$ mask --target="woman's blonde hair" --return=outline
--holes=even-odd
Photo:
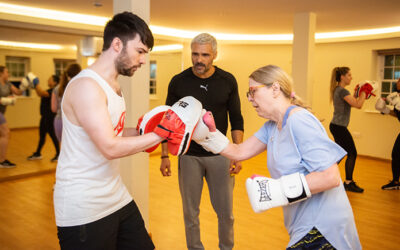
[[[256,70],[248,77],[259,83],[263,84],[267,86],[272,86],[273,83],[278,83],[283,94],[286,98],[290,99],[291,103],[298,106],[311,110],[311,108],[304,103],[301,98],[294,94],[293,85],[293,80],[284,70],[279,67],[275,65],[267,65]]]
[[[335,90],[341,80],[341,76],[343,76],[347,74],[350,70],[350,68],[348,67],[335,67],[332,71],[331,77],[330,90],[330,100],[332,103],[334,92]]]

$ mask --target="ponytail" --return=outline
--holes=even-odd
[[[80,65],[76,63],[72,63],[67,67],[66,71],[64,71],[61,77],[59,91],[59,97],[62,98],[66,87],[68,84],[71,78],[72,78],[78,74],[81,70],[81,66]]]
[[[338,84],[341,80],[341,76],[343,76],[347,74],[350,70],[350,68],[348,67],[335,67],[332,71],[331,77],[330,88],[330,100],[332,103],[333,99],[334,92]]]

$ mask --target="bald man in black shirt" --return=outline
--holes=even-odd
[[[188,249],[205,249],[200,239],[199,216],[199,208],[204,178],[206,179],[209,189],[211,202],[218,218],[219,240],[219,249],[233,249],[234,242],[233,225],[234,220],[232,211],[233,199],[234,175],[241,171],[241,162],[232,162],[226,158],[206,151],[192,140],[190,147],[185,155],[179,157],[179,183],[183,206],[187,245]],[[241,143],[243,139],[243,119],[241,111],[237,82],[233,75],[213,65],[213,61],[217,54],[217,43],[214,37],[206,33],[201,33],[193,39],[191,45],[193,66],[173,77],[169,85],[166,104],[171,106],[182,97],[192,96],[201,102],[204,109],[212,112],[218,129],[221,133],[226,134],[228,126],[228,113],[231,126],[231,135],[234,143]],[[167,145],[163,142],[162,151],[162,160],[160,169],[163,176],[171,176],[171,171]]]

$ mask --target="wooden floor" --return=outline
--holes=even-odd
[[[43,161],[28,162],[25,158],[35,150],[38,137],[36,129],[12,131],[12,136],[9,153],[9,160],[14,161],[19,165],[14,169],[0,169],[0,250],[38,249],[59,249],[54,218],[52,199],[52,189],[54,182],[54,169],[56,164],[49,162],[54,155],[54,149],[48,137],[43,153]],[[376,160],[365,157],[358,157],[354,176],[359,185],[366,189],[364,194],[348,193],[349,198],[352,205],[360,238],[363,248],[368,250],[383,249],[393,250],[400,249],[400,191],[384,191],[380,189],[381,185],[386,184],[391,177],[390,162]],[[244,184],[247,177],[254,173],[268,175],[265,165],[265,153],[244,163],[244,169],[236,178],[234,193],[235,239],[235,249],[245,250],[284,249],[289,239],[283,224],[282,209],[276,208],[260,214],[256,214],[251,210],[247,197]],[[148,226],[158,250],[176,250],[185,249],[185,238],[181,202],[178,188],[176,159],[173,159],[173,175],[169,177],[162,177],[159,171],[160,160],[158,155],[150,157],[150,222]],[[200,217],[202,239],[206,249],[218,249],[217,219],[209,201],[207,186],[204,186]],[[340,166],[343,177],[343,163]]]

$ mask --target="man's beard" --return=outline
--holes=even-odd
[[[208,67],[204,64],[202,63],[196,63],[194,66],[196,73],[200,74],[204,74],[209,71],[210,68],[206,68]],[[196,70],[196,66],[201,66],[205,67],[201,70],[202,71]]]
[[[123,50],[121,54],[116,58],[115,62],[115,66],[118,73],[119,74],[125,76],[133,76],[133,75],[135,71],[134,69],[135,67],[136,66],[128,67],[128,63],[129,59],[127,58],[127,54],[125,50]]]

